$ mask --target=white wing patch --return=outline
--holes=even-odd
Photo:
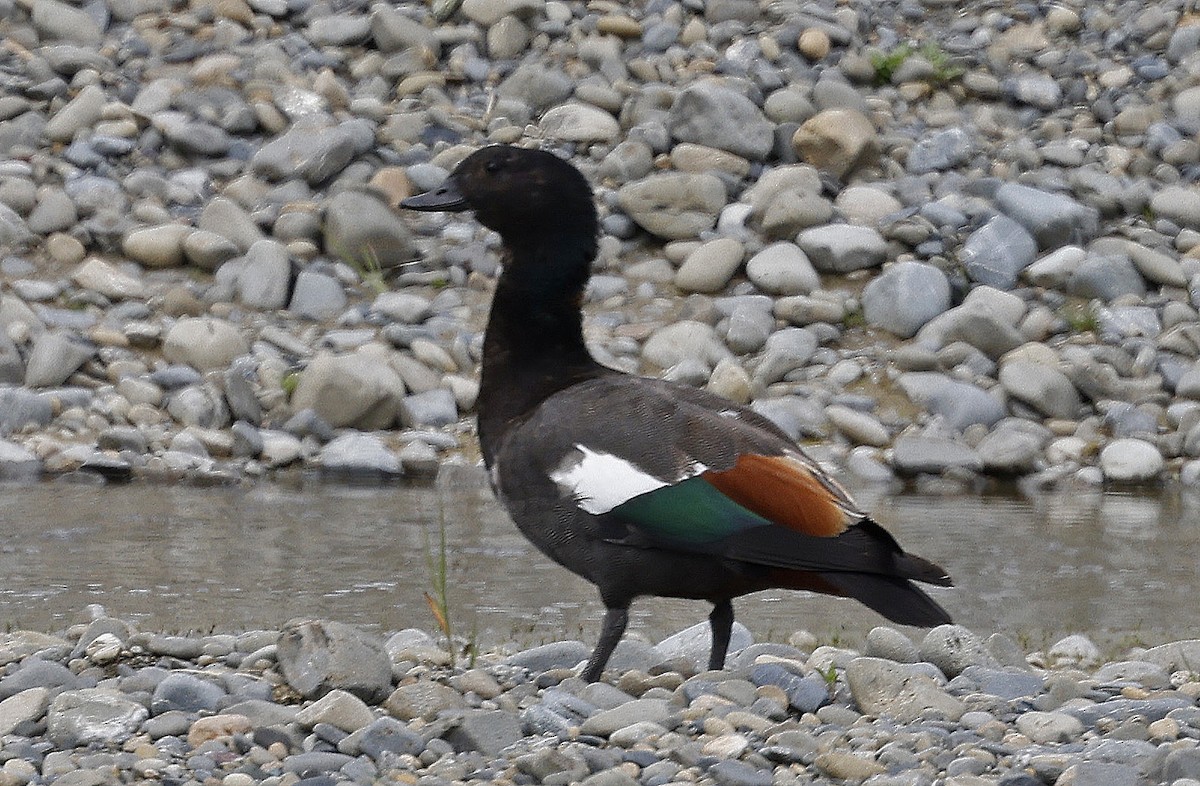
[[[698,462],[692,462],[680,476],[669,481],[660,479],[627,460],[611,454],[594,451],[583,445],[575,444],[578,454],[569,454],[550,475],[551,480],[566,494],[575,499],[580,508],[594,515],[606,513],[633,498],[705,472],[708,468]]]

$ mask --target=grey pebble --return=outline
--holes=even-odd
[[[374,135],[366,121],[350,120],[334,125],[325,124],[321,118],[315,116],[308,122],[298,124],[282,135],[262,146],[251,161],[254,171],[272,180],[286,180],[297,174],[312,185],[319,185],[341,170],[358,154],[365,151]]]
[[[658,642],[655,646],[660,655],[668,661],[678,658],[692,661],[699,668],[707,664],[711,648],[711,627],[706,621],[684,629]],[[735,621],[732,629],[727,654],[735,654],[754,642],[749,630],[743,625]]]
[[[1014,9],[942,17],[939,0],[889,7],[819,3],[767,9],[745,0],[586,9],[522,0],[340,7],[267,0],[176,13],[157,2],[0,1],[0,33],[23,48],[6,72],[16,87],[0,98],[0,350],[0,474],[25,478],[67,466],[136,474],[144,464],[204,475],[342,466],[433,475],[445,458],[473,455],[466,417],[476,404],[481,301],[498,271],[494,237],[463,217],[397,215],[396,199],[438,185],[467,150],[534,130],[585,170],[601,208],[601,253],[589,295],[589,338],[607,361],[728,392],[797,437],[839,441],[829,453],[865,477],[941,474],[961,483],[975,472],[1113,484],[1196,479],[1200,431],[1188,409],[1197,396],[1200,192],[1195,185],[1200,94],[1185,78],[1200,37],[1170,6]],[[706,665],[707,624],[657,646],[629,639],[611,662],[621,684],[582,687],[569,673],[589,656],[587,644],[566,641],[481,663],[472,678],[425,660],[415,639],[396,652],[326,624],[298,649],[347,667],[323,672],[268,630],[244,641],[138,633],[101,618],[31,648],[5,633],[0,709],[9,780],[98,782],[108,775],[247,784],[267,768],[241,754],[243,740],[288,751],[269,763],[308,785],[393,778],[396,769],[429,784],[519,776],[560,783],[783,782],[799,771],[888,784],[1183,781],[1196,779],[1194,690],[1169,681],[1199,659],[1187,640],[1104,660],[1087,637],[1067,637],[1031,660],[1010,641],[937,630],[918,647],[888,627],[870,632],[864,659],[842,650],[812,659],[845,670],[833,686],[786,668],[800,653],[765,642],[729,656],[729,672],[686,681],[667,668]],[[941,79],[927,51],[912,53],[880,87],[870,55],[902,42],[939,40],[964,74]],[[736,731],[712,735],[739,760],[707,754],[684,701],[712,702]],[[570,739],[604,712],[625,713],[605,744]],[[790,709],[754,697],[753,674],[788,684]],[[251,729],[184,749],[212,718]],[[278,679],[309,698],[293,707],[268,701]],[[160,752],[137,761],[122,736]],[[729,298],[675,298],[671,285]],[[66,429],[84,442],[55,448]],[[423,429],[372,435],[401,423]]]
[[[719,212],[725,203],[725,189],[719,178],[709,174],[671,173],[651,175],[641,180],[626,184],[618,190],[619,204],[639,226],[653,234],[666,239],[690,238],[714,226]]]
[[[408,262],[414,258],[411,234],[406,223],[377,196],[365,191],[346,190],[335,195],[325,207],[323,245],[334,255],[362,271],[367,271],[374,267],[386,269]]]
[[[344,690],[367,700],[377,700],[389,692],[391,681],[389,660],[384,652],[382,641],[351,626],[334,621],[310,620],[291,623],[280,632],[277,654],[281,670],[291,685],[305,695],[312,695],[336,688]]]
[[[26,365],[24,385],[35,388],[60,386],[89,358],[95,353],[93,348],[60,332],[46,332],[36,339]]]
[[[557,668],[568,668],[573,667],[586,660],[591,653],[590,649],[580,641],[558,641],[525,650],[506,659],[509,665],[527,669],[535,674]]]
[[[897,473],[904,475],[928,474],[939,475],[951,470],[960,471],[977,471],[982,469],[982,462],[977,451],[967,445],[947,437],[912,435],[899,437],[893,444],[892,464]]]
[[[178,710],[189,712],[211,711],[216,709],[219,703],[226,693],[220,686],[211,681],[187,674],[178,673],[169,675],[158,684],[153,693],[151,705],[151,709],[156,715],[167,711]]]
[[[0,439],[0,479],[20,481],[35,480],[42,472],[42,461],[32,452],[18,444],[7,440]]]
[[[405,397],[399,404],[400,421],[407,427],[433,427],[444,426],[457,421],[458,417],[457,404],[451,391],[439,388]]]
[[[310,751],[287,756],[283,761],[283,768],[288,772],[306,775],[322,772],[336,772],[353,760],[352,756],[332,751]]]
[[[919,647],[922,659],[935,665],[948,676],[953,677],[963,672],[970,665],[994,665],[994,660],[985,648],[983,643],[973,632],[961,626],[948,624],[936,627],[926,633]]]
[[[995,216],[968,237],[959,254],[968,275],[973,281],[1006,290],[1014,287],[1022,271],[1034,261],[1037,251],[1037,244],[1033,237],[1019,224],[1006,216]]]
[[[671,708],[664,699],[636,699],[609,710],[603,710],[592,715],[583,722],[580,728],[583,733],[607,737],[618,730],[638,722],[647,722],[661,723],[672,712]]]
[[[996,190],[995,199],[999,208],[1023,226],[1034,238],[1041,249],[1051,249],[1070,244],[1081,245],[1091,240],[1098,231],[1099,212],[1092,208],[1083,206],[1066,196],[1044,192],[1034,188],[1014,183],[1005,183]]]
[[[763,160],[771,150],[773,141],[773,130],[771,125],[753,103],[740,92],[715,82],[700,82],[684,89],[672,105],[667,120],[668,128],[675,140],[694,142],[721,149],[755,160]]]
[[[478,751],[486,756],[494,756],[523,737],[520,720],[516,714],[499,710],[470,709],[464,712],[458,722],[457,726],[443,737],[458,751],[468,750]]]
[[[946,311],[951,306],[951,295],[949,282],[944,273],[934,266],[909,260],[889,266],[865,287],[862,294],[863,313],[868,323],[902,337],[910,337],[934,317]]]
[[[886,258],[886,243],[878,231],[868,227],[832,224],[806,229],[800,232],[796,241],[817,270],[824,272],[843,273],[879,266]]]
[[[721,786],[770,786],[773,782],[773,769],[757,768],[743,761],[735,760],[719,761],[709,769],[709,773]]]
[[[19,669],[0,680],[0,700],[6,699],[28,689],[36,687],[55,688],[74,688],[77,682],[76,675],[59,663],[32,656],[22,662]]]
[[[148,651],[157,654],[186,659],[191,659],[199,656],[203,650],[203,642],[196,638],[182,636],[160,635],[151,635],[146,641],[145,646]]]
[[[58,694],[51,703],[47,713],[47,736],[56,746],[66,749],[85,746],[92,743],[119,745],[132,736],[150,713],[145,707],[111,690],[98,688],[87,688],[78,690],[69,690]]]
[[[885,659],[901,663],[913,663],[919,661],[920,655],[917,646],[904,635],[895,629],[887,626],[878,626],[868,631],[864,653],[866,656]]]
[[[920,174],[951,169],[966,162],[975,151],[975,146],[970,132],[962,128],[950,128],[930,134],[917,142],[909,152],[906,162],[907,171],[914,174]]]
[[[851,661],[846,670],[846,680],[857,705],[864,711],[871,714],[885,714],[900,720],[914,720],[931,711],[953,720],[960,718],[965,710],[961,702],[944,691],[935,679],[908,666],[876,658],[860,657]]]

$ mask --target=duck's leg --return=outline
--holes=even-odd
[[[734,620],[734,611],[730,598],[714,602],[714,607],[709,616],[711,631],[712,647],[708,666],[709,670],[719,670],[723,668],[731,636],[732,625]]]
[[[606,610],[602,625],[602,630],[596,646],[584,669],[582,676],[585,681],[590,682],[598,681],[613,651],[622,637],[628,622],[628,605],[616,607],[609,606]]]

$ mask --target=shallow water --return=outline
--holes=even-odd
[[[483,647],[513,642],[524,646],[565,637],[594,641],[603,609],[592,587],[543,558],[517,533],[474,470],[458,470],[436,485],[353,486],[310,482],[223,487],[141,484],[98,486],[58,483],[0,486],[0,626],[54,631],[83,618],[85,606],[94,602],[148,630],[199,632],[276,628],[293,617],[326,617],[385,631],[434,626],[422,594],[431,588],[427,556],[444,515],[448,547],[450,600],[456,631],[475,634]],[[866,488],[856,497],[909,548],[946,566],[958,582],[956,589],[932,591],[960,622],[980,633],[1006,632],[1032,651],[1065,633],[1082,631],[1111,646],[1200,636],[1196,555],[1200,553],[1200,499],[1168,493],[1133,494],[1080,490],[1030,499],[1012,495],[956,496],[888,495]],[[737,616],[759,636],[781,640],[803,627],[825,640],[856,644],[882,619],[851,601],[781,591],[762,593],[736,602]],[[706,617],[708,605],[698,602],[647,598],[634,605],[630,630],[653,640]]]

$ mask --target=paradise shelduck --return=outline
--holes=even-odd
[[[597,681],[627,625],[629,605],[640,595],[710,600],[712,641],[709,669],[723,668],[734,616],[731,598],[767,588],[790,588],[855,598],[894,622],[927,627],[951,621],[947,613],[910,580],[948,587],[952,582],[943,568],[902,550],[890,534],[856,507],[847,493],[768,419],[719,396],[678,384],[626,374],[599,364],[585,348],[580,305],[597,245],[598,221],[591,188],[576,167],[548,152],[496,144],[469,154],[438,189],[403,200],[402,207],[422,211],[473,211],[480,222],[500,234],[505,254],[485,333],[478,410],[478,436],[494,490],[521,532],[548,557],[596,585],[606,607],[601,635],[582,676]]]

